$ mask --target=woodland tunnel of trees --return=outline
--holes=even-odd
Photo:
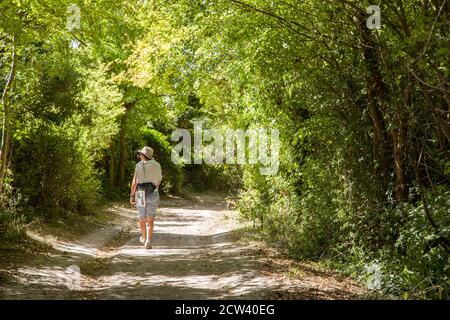
[[[90,1],[86,0],[0,0],[0,84],[2,120],[0,169],[0,242],[19,241],[22,225],[34,219],[52,219],[70,214],[93,214],[100,203],[109,200],[127,199],[138,147],[152,146],[164,172],[162,192],[172,194],[210,190],[231,193],[243,218],[254,221],[255,229],[293,258],[322,260],[349,273],[362,274],[367,264],[376,261],[383,269],[383,289],[394,294],[427,298],[450,298],[450,153],[450,0],[381,0],[374,4],[369,0],[147,0]],[[279,169],[275,175],[262,175],[258,165],[206,164],[177,164],[172,161],[172,133],[177,127],[192,130],[195,119],[202,119],[204,127],[222,130],[276,128],[280,138]],[[371,13],[367,8],[379,4],[381,26],[369,29]]]

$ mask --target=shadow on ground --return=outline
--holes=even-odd
[[[242,233],[235,218],[236,212],[225,210],[224,201],[189,201],[177,199],[173,201],[169,199],[162,203],[161,211],[157,221],[151,250],[143,248],[138,239],[139,235],[135,211],[125,206],[116,206],[110,210],[114,223],[75,241],[49,241],[52,249],[44,254],[35,255],[25,263],[8,265],[0,275],[0,299],[354,299],[364,296],[364,291],[349,280],[332,273],[320,271],[305,265],[295,265],[302,270],[302,276],[294,279],[285,275],[290,265],[260,253],[253,243],[241,241]],[[80,277],[73,270],[74,266],[80,270]]]

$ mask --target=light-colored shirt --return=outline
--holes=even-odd
[[[137,183],[146,183],[151,182],[156,185],[160,183],[162,179],[162,173],[160,164],[153,159],[148,161],[141,161],[135,165],[135,175],[137,179]]]

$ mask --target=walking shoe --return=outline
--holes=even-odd
[[[143,238],[141,235],[139,239],[140,243],[144,244],[145,242],[144,238]]]
[[[145,243],[145,248],[148,249],[152,249],[151,242],[152,241],[147,240]]]

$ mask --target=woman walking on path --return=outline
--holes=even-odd
[[[158,188],[162,179],[161,165],[153,159],[153,149],[146,146],[142,150],[138,151],[141,161],[136,164],[134,175],[131,187],[130,199],[130,203],[136,206],[138,210],[141,233],[140,242],[148,249],[152,249],[151,244],[153,233],[154,221],[159,203],[159,195]]]

